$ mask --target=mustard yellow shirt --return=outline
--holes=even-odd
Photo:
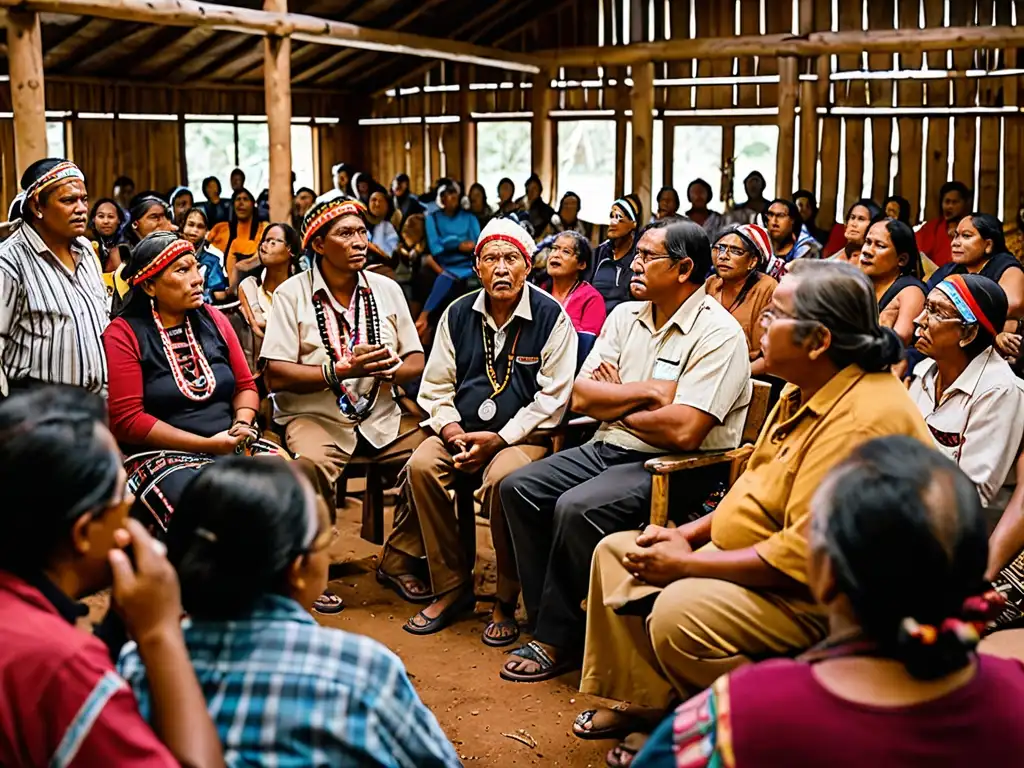
[[[788,384],[760,434],[747,467],[712,515],[712,543],[721,550],[734,550],[753,546],[763,561],[802,584],[807,584],[807,538],[811,499],[828,471],[849,456],[858,445],[874,438],[891,435],[908,435],[931,447],[931,437],[919,410],[899,380],[889,372],[867,373],[854,364],[841,371],[804,404],[799,388]]]

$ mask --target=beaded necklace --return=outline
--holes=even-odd
[[[189,318],[186,316],[184,327],[185,336],[189,351],[199,374],[191,381],[186,377],[174,348],[168,332],[164,327],[156,309],[152,307],[152,314],[173,378],[178,389],[186,398],[195,401],[205,401],[212,396],[216,387],[216,379],[212,368],[206,358],[200,345],[195,338]]]
[[[486,372],[493,391],[492,399],[501,393],[507,386],[511,379],[514,366],[515,352],[522,326],[518,327],[507,357],[508,361],[506,372],[503,382],[499,385],[494,364],[496,353],[493,343],[493,339],[488,335],[486,320],[481,316],[482,331],[485,353],[485,362]]]
[[[312,300],[322,342],[328,354],[332,367],[338,363],[351,358],[355,346],[362,343],[377,344],[380,337],[380,322],[376,300],[369,286],[362,286],[358,284],[353,301],[354,324],[350,334],[346,320],[340,316],[332,306],[328,312],[320,295],[315,293]],[[380,379],[375,379],[368,395],[359,395],[340,381],[331,387],[337,398],[339,408],[346,417],[359,421],[366,418],[372,410],[380,390]],[[362,338],[360,323],[368,319],[365,325],[366,339]]]

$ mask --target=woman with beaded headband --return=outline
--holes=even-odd
[[[221,313],[203,302],[203,283],[192,243],[168,232],[154,232],[134,248],[124,275],[131,288],[119,313],[104,334],[104,344],[113,375],[109,403],[110,428],[128,458],[126,465],[132,482],[136,482],[137,511],[149,510],[147,521],[165,528],[179,494],[189,476],[218,455],[244,452],[257,436],[253,422],[260,402],[242,350],[229,322]]]
[[[55,382],[84,387],[98,394],[106,393],[107,368],[100,336],[108,321],[109,301],[98,259],[85,236],[88,224],[88,197],[83,173],[75,164],[57,157],[36,161],[25,170],[21,182],[24,193],[20,221],[15,223],[13,234],[0,245],[0,396],[5,396],[13,389]]]
[[[366,269],[368,240],[365,207],[358,201],[333,192],[319,199],[307,213],[303,227],[303,246],[316,254],[310,270],[291,277],[276,288],[262,344],[261,359],[266,387],[273,393],[275,422],[284,425],[286,445],[316,478],[318,488],[333,510],[337,482],[352,454],[382,458],[413,449],[423,439],[416,415],[401,412],[394,389],[419,377],[425,363],[422,349],[401,287],[391,279]],[[325,593],[314,608],[331,614],[340,610],[339,598]]]

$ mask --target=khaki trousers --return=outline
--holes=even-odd
[[[395,575],[412,572],[420,560],[426,559],[433,594],[440,595],[455,589],[470,580],[474,563],[465,563],[458,532],[456,503],[452,487],[458,475],[452,458],[440,437],[432,436],[423,441],[414,452],[406,467],[409,502],[396,511],[395,527],[387,542],[382,567],[385,572]],[[482,508],[490,513],[490,525],[497,562],[497,598],[507,604],[518,600],[519,586],[516,563],[498,492],[498,486],[502,479],[516,470],[543,457],[547,451],[546,447],[533,445],[516,445],[500,450],[483,471],[480,495]]]
[[[398,438],[384,448],[377,448],[360,436],[354,454],[350,454],[340,449],[327,430],[316,420],[300,417],[288,422],[285,428],[285,442],[288,449],[297,456],[296,462],[314,483],[314,487],[327,503],[332,522],[336,519],[336,485],[352,455],[365,456],[383,459],[414,449],[430,434],[419,426],[415,415],[402,413]]]
[[[828,625],[821,609],[812,602],[785,598],[767,591],[755,591],[721,579],[685,578],[660,589],[635,580],[620,563],[627,551],[636,551],[636,531],[612,534],[601,541],[594,555],[587,609],[587,625],[581,691],[650,708],[667,708],[678,698],[686,699],[710,685],[715,679],[749,661],[796,653],[823,639]],[[654,599],[648,615],[624,615],[616,610],[642,613],[634,601]]]

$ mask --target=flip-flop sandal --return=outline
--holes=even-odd
[[[580,713],[574,720],[572,731],[576,737],[584,740],[623,739],[633,732],[633,724],[620,724],[615,726],[597,729],[593,728],[581,730],[591,723],[598,710],[590,709]]]
[[[519,639],[520,633],[519,623],[514,617],[503,621],[497,622],[492,621],[487,624],[481,637],[483,643],[488,646],[493,647],[502,647],[510,645],[514,643]],[[513,630],[508,634],[501,634],[501,631],[506,628]],[[493,637],[489,634],[496,630],[498,632],[497,636]]]
[[[317,599],[313,605],[313,610],[320,614],[329,615],[340,613],[345,607],[342,599],[333,593],[325,590]]]
[[[376,578],[379,583],[393,590],[404,600],[411,603],[428,603],[433,601],[434,595],[429,593],[425,593],[421,595],[414,594],[407,589],[399,576],[389,574],[378,568],[376,572]]]
[[[643,747],[643,745],[635,748],[629,745],[628,747],[624,741],[607,753],[606,758],[606,765],[610,768],[629,768]]]
[[[432,619],[424,615],[421,611],[403,625],[403,630],[413,635],[429,635],[440,631],[454,622],[457,617],[475,604],[475,595],[471,592],[466,592],[440,614]],[[414,624],[413,620],[418,617],[427,623],[421,625]]]
[[[500,672],[500,678],[514,682],[540,682],[555,678],[578,668],[579,664],[575,659],[571,658],[555,662],[541,646],[534,641],[525,645],[508,653],[509,655],[518,656],[538,664],[541,669],[532,673],[522,673],[511,670],[503,666]]]

